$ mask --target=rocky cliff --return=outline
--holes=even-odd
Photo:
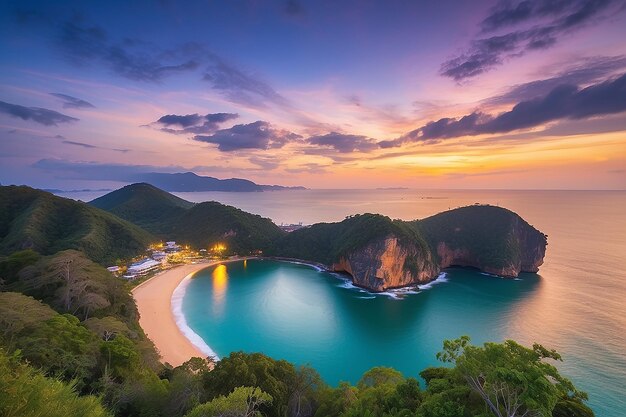
[[[390,288],[402,287],[419,283],[425,283],[432,280],[437,276],[439,269],[433,260],[431,253],[411,243],[402,243],[398,237],[391,235],[373,241],[361,248],[345,255],[332,265],[332,270],[338,272],[345,272],[351,275],[355,285],[375,291],[383,291]]]
[[[373,291],[377,291],[429,282],[437,277],[441,269],[453,266],[468,266],[505,277],[516,277],[521,272],[537,272],[544,259],[547,242],[547,237],[511,211],[497,207],[482,205],[476,205],[447,211],[419,221],[405,222],[378,215],[368,214],[350,217],[339,223],[318,224],[289,234],[279,244],[276,250],[278,255],[318,262],[329,265],[330,270],[347,273],[352,277],[354,284]]]
[[[435,253],[440,267],[461,266],[475,267],[485,272],[507,277],[517,277],[520,272],[537,272],[544,259],[548,237],[536,229],[515,213],[499,207],[481,205],[465,207],[441,213],[412,224],[421,230]]]

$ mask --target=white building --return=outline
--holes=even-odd
[[[151,271],[158,269],[161,265],[161,263],[153,259],[148,258],[138,262],[131,264],[127,271],[127,275],[133,276],[140,275],[144,275]]]
[[[162,262],[165,258],[166,260],[167,255],[165,252],[161,251],[154,251],[152,254],[152,258],[157,261]]]
[[[167,241],[168,242],[165,242],[166,246],[164,249],[165,252],[170,253],[179,252],[181,249],[180,245],[177,245],[175,241]]]

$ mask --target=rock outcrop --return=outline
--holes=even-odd
[[[537,272],[545,256],[547,237],[529,224],[514,212],[498,207],[483,205],[475,205],[447,211],[419,221],[405,222],[378,215],[368,214],[352,216],[339,223],[319,224],[290,233],[280,243],[276,251],[278,255],[323,263],[334,271],[347,273],[351,276],[355,285],[374,291],[384,291],[388,289],[426,283],[436,278],[441,269],[453,266],[475,267],[485,272],[507,277],[516,277],[521,272]]]
[[[529,224],[514,212],[498,207],[483,205],[476,205],[448,211],[428,218],[414,224],[421,229],[436,254],[441,268],[456,266],[475,267],[485,272],[506,277],[516,277],[522,272],[537,272],[544,259],[547,243],[547,237]]]
[[[374,241],[362,248],[343,256],[331,266],[333,271],[351,274],[355,285],[374,291],[383,291],[390,288],[397,288],[431,281],[440,271],[429,251],[424,251],[411,243],[403,244],[398,237],[392,235]]]

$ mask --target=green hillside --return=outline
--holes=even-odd
[[[194,204],[146,183],[136,183],[121,188],[89,202],[91,205],[110,212],[123,219],[131,222],[154,234],[165,237],[172,233],[173,224],[185,213],[186,209],[191,208]]]
[[[450,249],[464,249],[482,265],[490,265],[494,267],[500,267],[519,259],[524,255],[526,245],[532,243],[531,247],[538,246],[545,247],[546,237],[530,225],[517,214],[509,210],[500,207],[485,205],[474,205],[451,210],[437,214],[419,221],[406,223],[423,234],[433,249],[433,253],[437,255],[437,245],[443,241]]]
[[[173,237],[182,243],[191,245],[197,248],[205,248],[220,242],[226,245],[228,253],[244,253],[259,249],[266,251],[285,233],[269,219],[248,213],[234,207],[225,205],[215,202],[205,202],[197,204],[185,212],[173,225]]]
[[[2,186],[0,190],[0,254],[6,255],[22,249],[32,249],[44,255],[51,254],[67,249],[75,249],[83,251],[90,259],[100,263],[110,263],[119,258],[126,258],[141,253],[154,238],[141,228],[104,211],[81,202],[55,196],[49,193],[24,186]]]
[[[290,233],[277,243],[274,251],[276,255],[296,258],[330,264],[350,252],[362,248],[373,240],[391,235],[398,237],[403,243],[411,243],[423,248],[426,253],[429,249],[426,242],[415,229],[409,227],[402,221],[392,220],[388,217],[376,214],[363,214],[349,217],[338,223],[320,223]]]
[[[88,204],[104,209],[147,230],[164,239],[172,239],[195,248],[206,248],[219,243],[226,244],[227,253],[238,253],[243,254],[258,249],[267,250],[285,233],[269,219],[248,213],[234,207],[221,204],[216,202],[192,203],[145,183],[140,183],[127,186],[92,201]]]

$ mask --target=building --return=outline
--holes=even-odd
[[[152,254],[152,259],[161,262],[167,258],[167,254],[163,251],[154,251]]]
[[[166,245],[164,249],[165,252],[168,253],[172,253],[179,252],[181,249],[180,245],[177,245],[175,241],[169,241],[165,243]]]
[[[161,264],[162,263],[150,258],[146,258],[141,261],[134,263],[130,265],[127,271],[127,275],[130,276],[144,275],[161,267]]]

